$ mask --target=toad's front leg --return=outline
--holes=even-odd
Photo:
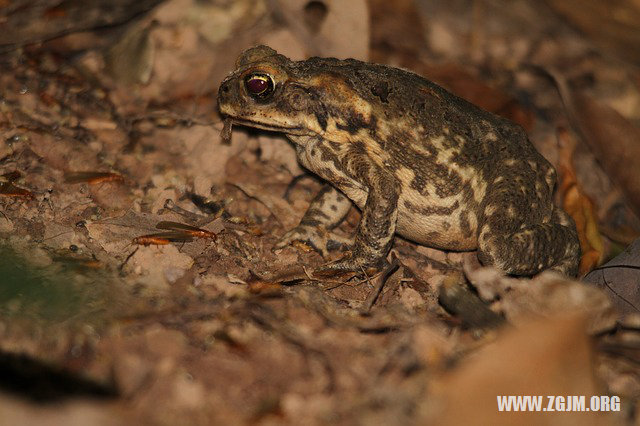
[[[369,267],[381,268],[386,262],[386,256],[392,245],[396,226],[398,210],[399,189],[397,181],[389,174],[378,168],[370,167],[367,179],[368,194],[366,202],[362,210],[362,217],[356,233],[350,256],[319,268],[319,270],[336,271],[360,271]]]
[[[351,242],[347,239],[334,234],[329,231],[339,225],[343,220],[351,208],[351,202],[347,197],[330,185],[325,185],[312,201],[309,207],[298,226],[287,232],[279,241],[274,248],[278,249],[282,248],[294,241],[303,241],[308,243],[325,257],[328,255],[328,250],[332,243],[342,244],[346,245]]]

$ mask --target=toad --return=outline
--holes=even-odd
[[[231,123],[283,133],[294,144],[299,162],[328,183],[313,200],[298,226],[286,233],[276,247],[283,247],[296,240],[306,241],[325,255],[331,236],[330,230],[341,224],[353,202],[363,213],[348,256],[327,265],[326,269],[338,271],[359,271],[363,268],[383,266],[396,234],[420,244],[445,250],[466,251],[476,250],[481,264],[494,266],[509,274],[529,276],[550,268],[568,275],[576,275],[580,252],[575,224],[565,212],[553,204],[552,194],[556,180],[556,170],[534,147],[521,126],[479,108],[426,79],[406,70],[349,59],[319,58],[294,62],[265,45],[245,50],[237,60],[236,68],[220,85],[217,102],[228,131]]]

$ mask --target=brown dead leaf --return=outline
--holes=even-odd
[[[302,41],[309,56],[330,56],[343,59],[352,58],[367,60],[369,55],[369,14],[366,0],[353,0],[346,2],[339,0],[310,1],[306,0],[276,0],[278,7],[276,13],[280,13],[291,31],[297,39]]]
[[[466,262],[465,267],[465,273],[472,284],[477,290],[481,298],[487,301],[493,301],[499,298],[499,307],[504,313],[509,322],[517,325],[528,322],[531,318],[548,317],[571,313],[584,314],[588,316],[588,328],[591,333],[596,333],[611,328],[615,323],[616,313],[610,300],[604,292],[576,281],[571,281],[553,272],[544,272],[531,279],[519,279],[504,276],[500,271],[491,267],[483,267],[473,270]]]
[[[243,150],[247,143],[247,136],[243,133],[236,132],[233,136],[233,142],[230,146],[222,143],[220,135],[221,123],[214,126],[193,126],[183,129],[176,129],[171,132],[175,138],[184,144],[186,157],[185,158],[188,169],[193,176],[194,182],[194,193],[208,194],[212,186],[224,183],[227,177],[225,166],[229,159]]]
[[[533,425],[595,425],[611,419],[611,415],[586,412],[528,412],[498,412],[497,397],[511,395],[584,395],[588,406],[590,396],[603,394],[594,379],[594,372],[592,364],[593,352],[586,334],[586,318],[585,314],[549,318],[542,321],[527,323],[516,329],[509,329],[493,343],[482,349],[473,357],[435,382],[434,388],[438,401],[423,402],[423,413],[440,412],[434,416],[424,415],[423,419],[428,419],[430,424],[447,425],[479,424],[504,425],[522,424]],[[543,396],[542,407],[546,407],[549,401]]]
[[[321,263],[319,255],[289,248],[273,253],[270,246],[284,230],[296,224],[320,183],[316,180],[290,186],[291,177],[301,173],[293,148],[280,137],[238,127],[229,146],[219,143],[214,100],[220,78],[232,70],[238,51],[262,41],[300,60],[309,54],[366,57],[368,15],[354,12],[361,1],[245,0],[226,1],[168,0],[141,20],[157,18],[159,25],[143,37],[133,37],[128,54],[115,56],[133,58],[133,63],[122,63],[120,82],[105,78],[97,46],[78,63],[37,45],[1,57],[0,130],[5,131],[0,148],[0,175],[19,169],[24,177],[12,183],[33,192],[35,200],[21,203],[1,196],[0,227],[8,244],[48,239],[29,255],[31,262],[81,275],[76,285],[60,295],[62,305],[76,299],[92,319],[81,336],[45,331],[12,338],[9,333],[15,326],[13,312],[22,314],[26,307],[9,300],[0,318],[2,347],[28,348],[56,364],[73,365],[74,371],[115,384],[120,398],[99,403],[98,411],[25,405],[12,412],[0,394],[0,423],[100,424],[103,417],[118,424],[421,424],[415,410],[429,395],[437,372],[475,361],[469,350],[482,342],[443,315],[436,292],[444,273],[462,263],[461,254],[443,254],[398,238],[395,247],[404,265],[387,279],[327,276],[318,278],[301,266]],[[425,34],[418,3],[410,0],[377,1],[376,19],[388,18],[388,63],[421,70],[420,60],[452,60],[450,47],[470,41],[465,47],[474,52],[478,32],[499,22],[486,23],[489,13],[454,11],[463,20],[473,18],[472,28],[432,14]],[[515,51],[485,30],[485,39],[497,53],[486,62],[476,61],[485,54],[454,58],[483,72],[442,71],[443,79],[457,80],[465,97],[526,124],[526,110],[502,89],[483,91],[483,74],[514,84],[542,111],[547,111],[501,65],[516,66],[522,56],[503,58]],[[526,322],[526,315],[551,315],[566,306],[597,305],[582,289],[559,279],[545,286],[531,281],[504,282],[497,278],[493,313],[502,309],[517,324]],[[217,235],[217,241],[195,237],[213,235],[195,230],[191,242],[144,247],[132,244],[133,237],[167,231],[167,220],[198,226]],[[127,179],[122,183],[63,183],[63,170],[117,170]],[[529,364],[543,373],[562,357],[552,350],[544,364],[526,361],[518,365],[529,378]],[[114,206],[117,190],[131,192],[134,203],[122,204],[125,214],[103,209]],[[292,285],[252,277],[251,271],[276,271],[282,280],[304,280]],[[337,233],[350,236],[361,218],[354,208]],[[519,353],[512,348],[495,361],[505,364],[489,373],[517,374],[505,356]],[[113,312],[117,322],[94,328],[93,312]],[[583,366],[583,348],[565,341],[564,349]],[[547,349],[546,334],[526,330],[526,337]],[[292,20],[282,13],[284,3],[299,7]],[[460,40],[452,44],[429,42],[445,34]],[[530,50],[525,39],[513,36],[520,52]],[[463,386],[450,392],[484,391],[475,382],[468,388]],[[585,309],[596,318],[603,316],[596,306]],[[104,296],[93,293],[102,281],[104,275]],[[564,379],[565,365],[561,362],[556,380]],[[291,221],[280,227],[266,206],[282,221]],[[152,62],[146,43],[156,45]],[[125,80],[137,82],[130,88],[121,87]],[[50,297],[41,305],[49,309],[54,301]],[[363,303],[373,308],[362,316]],[[621,378],[607,375],[607,384]],[[24,292],[24,282],[18,282],[17,291]],[[203,224],[218,216],[218,224]],[[12,7],[28,0],[11,0]],[[376,39],[380,51],[385,41]],[[525,121],[516,118],[524,110]]]
[[[547,4],[557,13],[566,18],[571,24],[579,29],[591,39],[608,54],[614,53],[619,59],[632,62],[639,66],[640,62],[640,7],[640,3],[633,0],[613,0],[604,2],[599,0],[546,0]]]
[[[109,48],[105,55],[105,60],[106,70],[118,83],[126,85],[143,84],[147,84],[151,76],[151,72],[153,68],[155,46],[149,36],[152,29],[157,25],[157,21],[146,22],[138,21],[134,21],[116,43]]]
[[[598,230],[597,215],[594,203],[583,191],[577,180],[576,174],[573,164],[573,156],[577,142],[565,128],[558,128],[557,133],[559,147],[558,156],[559,189],[562,199],[562,207],[575,221],[578,232],[582,254],[579,269],[579,275],[583,276],[598,265],[602,261],[604,254],[604,243]]]
[[[194,259],[182,252],[175,245],[166,245],[158,247],[152,246],[147,247],[145,246],[139,247],[130,257],[124,269],[141,275],[141,281],[145,282],[149,288],[156,290],[166,290],[170,284],[174,282],[185,274],[188,269],[193,265]]]
[[[619,191],[611,194],[607,200],[608,202],[604,209],[606,212],[600,223],[602,234],[614,242],[619,243],[624,247],[629,245],[634,242],[637,238],[640,238],[640,220],[625,201],[621,197]]]
[[[636,214],[640,216],[640,143],[640,128],[633,124],[614,109],[596,101],[585,95],[576,91],[571,91],[564,79],[556,73],[552,72],[573,126],[580,133],[598,161],[613,181],[617,183]]]
[[[62,3],[55,0],[41,1],[35,3],[28,1],[13,1],[1,2],[0,19],[3,23],[3,30],[0,36],[0,44],[21,46],[51,39],[61,35],[111,25],[116,25],[131,20],[156,6],[161,1],[155,0],[146,0],[138,2],[131,2],[127,0],[111,2],[108,7],[99,2],[81,2],[73,1]]]
[[[369,8],[371,15],[371,60],[378,63],[395,63],[398,56],[407,57],[418,57],[420,51],[425,48],[424,39],[425,32],[420,18],[420,14],[415,1],[411,0],[368,0]]]
[[[227,55],[221,51],[219,55],[211,52],[211,45],[227,40],[223,45],[226,49],[235,50],[235,42],[232,37],[233,32],[254,26],[258,20],[264,16],[265,11],[264,2],[259,2],[246,0],[222,3],[212,3],[189,0],[175,0],[165,2],[153,11],[149,19],[154,19],[158,22],[149,35],[147,45],[155,46],[152,63],[142,63],[139,71],[129,70],[125,72],[134,74],[139,81],[141,75],[151,73],[149,84],[139,88],[139,94],[146,99],[153,99],[164,103],[168,99],[184,98],[212,91],[232,65],[235,55]],[[129,64],[127,68],[134,68],[134,64]],[[145,69],[149,66],[153,66],[151,70]],[[237,37],[241,42],[243,37]]]
[[[91,196],[95,203],[113,214],[122,213],[130,208],[133,203],[133,196],[129,187],[120,184],[115,182],[107,182],[102,184],[92,185],[89,188]]]
[[[65,139],[61,140],[57,140],[53,135],[34,133],[29,137],[29,147],[50,166],[56,169],[62,170],[79,165],[81,163],[85,163],[84,166],[87,166],[85,157],[77,155],[77,144],[70,140]]]
[[[261,202],[274,216],[282,225],[285,229],[290,229],[297,224],[298,221],[296,211],[281,197],[266,191],[260,186],[255,184],[242,182],[232,183],[248,196]]]
[[[585,276],[584,281],[593,284],[608,294],[617,310],[624,315],[634,314],[640,312],[640,288],[637,284],[640,280],[640,239],[636,239],[626,250],[604,265]]]
[[[204,102],[209,99],[201,96],[214,90],[233,63],[231,58],[226,62],[213,52],[211,47],[196,29],[197,22],[189,21],[189,15],[202,17],[200,11],[195,11],[194,0],[175,0],[165,2],[139,23],[135,24],[139,26],[137,40],[127,40],[127,36],[106,53],[106,60],[97,57],[91,58],[87,54],[83,60],[85,66],[110,72],[115,78],[109,79],[108,85],[115,85],[110,97],[122,113],[140,114],[149,101],[162,105],[169,104],[174,107],[181,101],[193,112]],[[144,23],[155,22],[151,27]],[[129,56],[135,59],[124,60]]]
[[[139,213],[133,211],[129,211],[121,216],[109,218],[85,224],[89,237],[103,248],[108,253],[121,257],[126,257],[126,251],[130,252],[135,249],[133,241],[134,237],[138,237],[144,234],[149,234],[158,233],[157,224],[168,219],[178,219],[178,217],[167,215],[159,216],[151,214]],[[154,248],[159,253],[163,251],[156,247],[145,247],[151,249],[152,253]],[[148,269],[153,263],[143,266]],[[185,237],[189,237],[189,234],[184,234]],[[179,265],[184,262],[178,262]],[[181,245],[178,241],[177,245]]]

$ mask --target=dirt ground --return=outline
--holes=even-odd
[[[45,1],[0,0],[0,137],[0,425],[166,425],[270,425],[545,424],[636,424],[640,392],[638,292],[640,253],[640,5],[632,0],[618,0],[605,7],[598,0],[568,1],[287,0]],[[519,280],[479,264],[474,253],[443,252],[396,238],[390,258],[393,268],[376,275],[317,277],[310,271],[327,260],[303,243],[273,251],[277,239],[298,223],[322,182],[298,166],[293,148],[281,135],[234,126],[231,144],[221,138],[222,123],[215,102],[217,88],[242,49],[264,43],[295,60],[319,56],[351,57],[411,69],[484,108],[522,124],[541,153],[559,169],[557,200],[577,222],[583,254],[579,281],[547,273]],[[585,396],[587,408],[593,395],[604,404],[619,396],[619,408],[606,412],[565,412],[567,405],[554,405],[558,412],[530,413],[498,412],[499,395],[530,395],[553,396]],[[350,237],[361,215],[354,207],[337,232]]]

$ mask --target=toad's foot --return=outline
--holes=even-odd
[[[324,228],[319,226],[309,226],[300,225],[287,232],[276,244],[273,249],[281,249],[296,241],[301,241],[307,243],[317,251],[325,258],[329,256],[329,250],[333,250],[338,248],[351,246],[352,242],[349,238],[341,236],[331,232]]]
[[[371,275],[387,266],[388,264],[385,258],[370,258],[366,256],[358,255],[357,251],[353,252],[349,252],[342,258],[337,260],[315,268],[314,273],[325,274],[344,272],[349,272],[366,273],[367,275]]]

